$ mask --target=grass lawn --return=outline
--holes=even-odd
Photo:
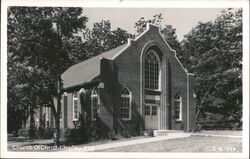
[[[202,131],[188,137],[184,138],[173,139],[158,141],[147,143],[135,145],[119,147],[102,150],[99,152],[242,152],[242,140],[240,137],[242,135],[242,131]],[[41,148],[35,149],[35,145],[42,146],[46,146],[53,147],[53,140],[51,139],[46,140],[42,139],[31,139],[19,137],[14,137],[8,136],[8,151],[40,151],[38,152],[44,151],[48,152],[55,151],[61,151],[57,149],[51,149],[41,150]],[[136,136],[138,137],[125,138],[121,138],[115,141],[108,140],[104,140],[80,144],[64,145],[71,151],[71,147],[80,148],[88,147],[99,145],[125,141],[147,138],[144,136]],[[207,134],[224,135],[223,137],[213,136],[202,136],[202,134]],[[239,136],[238,138],[226,137],[228,136]]]
[[[102,152],[212,152],[216,153],[217,152],[242,152],[242,138],[218,137],[194,136],[189,136],[191,137],[184,138],[174,139],[148,143],[135,145],[121,147],[103,150],[100,151]]]
[[[7,147],[8,151],[19,151],[24,152],[28,151],[35,152],[47,152],[60,151],[60,149],[54,149],[54,146],[53,139],[32,139],[21,137],[12,137],[12,135],[8,135],[8,142]],[[126,141],[134,140],[139,139],[148,138],[144,136],[136,136],[134,137],[128,138],[124,138],[120,137],[119,140],[111,140],[105,139],[97,141],[94,141],[86,143],[75,143],[64,145],[65,144],[61,145],[66,147],[63,147],[67,149],[67,150],[72,148],[73,147],[81,148],[94,146],[96,145],[112,143]],[[36,148],[37,146],[37,150]]]

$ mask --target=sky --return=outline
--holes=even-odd
[[[189,32],[194,27],[200,22],[207,22],[215,19],[219,15],[223,8],[214,8],[210,9],[206,8],[194,8],[196,9],[188,8],[189,9],[183,8],[128,8],[83,8],[83,15],[86,15],[89,19],[87,25],[90,28],[92,28],[94,22],[101,22],[101,20],[110,20],[112,29],[117,29],[115,28],[119,27],[131,33],[135,33],[134,25],[141,17],[145,17],[145,19],[152,19],[153,15],[161,13],[163,18],[162,24],[163,26],[167,24],[173,26],[176,30],[177,37],[180,42],[183,38],[183,36]]]

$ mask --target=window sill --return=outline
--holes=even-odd
[[[122,121],[131,121],[131,119],[129,118],[121,118]]]

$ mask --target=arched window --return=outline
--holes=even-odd
[[[78,95],[76,91],[73,95],[73,120],[78,120]]]
[[[100,108],[98,100],[98,96],[97,91],[96,89],[93,89],[91,95],[91,119],[94,120],[100,115]]]
[[[177,93],[174,97],[174,104],[175,118],[177,120],[182,120],[182,99],[180,93]]]
[[[131,104],[132,98],[131,93],[127,88],[123,88],[125,89],[122,89],[121,94],[121,98],[120,113],[120,118],[123,120],[130,120],[131,118]]]
[[[148,89],[159,90],[160,76],[159,61],[160,63],[159,58],[155,51],[151,50],[147,52],[145,56],[145,89]]]

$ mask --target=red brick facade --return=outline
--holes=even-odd
[[[91,96],[91,92],[95,87],[98,93],[99,119],[102,123],[100,126],[108,130],[114,130],[117,132],[127,130],[133,135],[139,134],[143,130],[147,128],[149,124],[144,122],[150,122],[150,118],[145,119],[145,113],[146,109],[145,102],[147,96],[159,99],[159,102],[156,108],[156,114],[154,119],[157,125],[152,125],[152,128],[160,130],[180,130],[189,131],[195,129],[195,116],[194,81],[193,75],[186,72],[176,56],[175,51],[170,48],[159,32],[159,28],[153,25],[148,25],[147,30],[134,40],[128,40],[127,44],[112,52],[101,54],[94,59],[99,62],[92,62],[93,67],[87,66],[88,60],[82,63],[85,67],[93,68],[93,70],[83,70],[79,67],[68,69],[62,76],[64,81],[68,87],[64,87],[65,93],[62,99],[62,113],[61,128],[74,128],[73,109],[77,109],[73,105],[73,93],[77,91],[78,99],[77,104],[78,118],[82,116],[90,119],[93,112],[92,107],[93,102]],[[146,53],[150,50],[154,50],[159,58],[160,74],[159,81],[160,79],[159,90],[149,90],[145,89],[145,76],[144,72],[145,66],[144,62]],[[121,120],[121,90],[127,87],[131,94],[131,108],[129,112],[132,115],[126,120]],[[174,99],[177,92],[181,97],[181,114],[180,112],[181,120],[176,120],[175,117]],[[70,85],[69,78],[79,78],[69,74],[74,71],[86,81],[73,81],[74,84]],[[96,71],[94,75],[87,71]],[[83,77],[85,73],[87,77]],[[154,109],[150,107],[151,111]]]

